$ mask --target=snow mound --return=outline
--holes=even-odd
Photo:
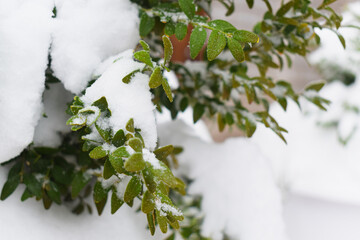
[[[139,40],[138,27],[139,20],[138,13],[138,8],[128,0],[124,1],[114,0],[90,0],[86,1],[82,0],[74,0],[70,1],[60,0],[56,0],[55,3],[58,12],[57,16],[54,20],[55,24],[52,35],[53,39],[52,52],[53,61],[52,64],[55,74],[64,84],[66,89],[76,94],[80,93],[87,85],[88,81],[91,80],[92,74],[101,62],[109,57],[127,49],[135,47]]]
[[[184,174],[194,180],[187,191],[191,194],[199,194],[203,196],[202,207],[205,214],[205,219],[203,225],[203,234],[221,240],[223,229],[232,238],[246,240],[282,240],[286,239],[284,223],[282,217],[282,207],[280,194],[275,184],[270,167],[255,145],[242,138],[230,139],[221,144],[205,142],[188,131],[190,127],[180,120],[170,123],[159,124],[159,139],[169,144],[183,146],[185,151],[178,156],[180,168],[178,175]]]
[[[34,130],[41,113],[41,99],[44,88],[45,74],[47,63],[48,50],[50,42],[50,21],[52,13],[53,4],[49,1],[41,0],[34,0],[32,1],[0,1],[0,77],[1,75],[0,86],[1,91],[0,98],[0,134],[1,138],[0,143],[0,162],[4,162],[18,155],[26,146],[32,142],[34,134]]]

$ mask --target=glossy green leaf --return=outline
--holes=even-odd
[[[141,180],[136,176],[133,176],[129,182],[126,188],[124,195],[124,200],[127,204],[128,203],[134,199],[134,198],[140,194],[142,186],[141,184]]]
[[[97,211],[99,216],[101,215],[103,211],[107,201],[107,195],[102,201],[98,202],[95,203]]]
[[[189,19],[190,19],[194,18],[195,14],[195,5],[193,1],[194,0],[179,0],[179,3],[180,7],[182,10],[186,15]]]
[[[145,161],[144,161],[142,153],[134,153],[126,160],[125,164],[125,168],[127,171],[134,172],[143,170],[145,167]]]
[[[193,59],[199,54],[203,47],[205,43],[207,36],[206,30],[202,27],[197,27],[193,29],[193,30],[190,37],[190,55]]]
[[[164,30],[166,35],[170,36],[174,34],[175,32],[175,24],[171,22],[167,22],[169,23],[166,23],[165,28]]]
[[[61,204],[61,195],[60,190],[56,183],[55,183],[51,181],[49,183],[49,189],[47,190],[47,194],[50,198],[53,201],[58,204]]]
[[[160,86],[161,85],[163,76],[162,76],[161,72],[161,68],[159,66],[157,67],[156,67],[150,77],[149,83],[149,87],[152,88],[156,88]]]
[[[239,62],[240,62],[244,61],[245,57],[244,52],[242,48],[242,45],[236,40],[232,38],[228,38],[227,40],[228,42],[228,46],[229,48],[231,53],[235,59]]]
[[[223,34],[216,30],[215,30],[211,32],[208,43],[207,50],[207,57],[209,61],[211,61],[215,59],[223,50],[226,45],[226,38]]]

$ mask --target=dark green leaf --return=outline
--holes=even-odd
[[[148,35],[154,27],[155,26],[155,22],[154,18],[150,17],[145,13],[144,12],[141,16],[140,22],[140,26],[139,33],[140,31],[140,36],[144,37]]]
[[[55,183],[51,181],[49,183],[49,190],[47,190],[47,194],[50,198],[53,201],[58,204],[61,204],[61,194],[59,189],[56,183]]]
[[[42,196],[42,187],[41,183],[37,180],[35,176],[31,174],[26,174],[28,175],[24,175],[24,182],[28,190],[34,195],[38,198],[41,198]]]
[[[165,34],[169,36],[173,35],[175,32],[175,24],[171,22],[168,22],[165,26]]]
[[[231,31],[235,31],[236,29],[232,24],[224,20],[218,19],[217,20],[213,20],[208,23],[209,25],[217,30],[219,30],[225,32]]]
[[[137,73],[141,71],[138,69],[136,70],[135,70],[125,76],[122,80],[124,83],[128,84],[135,75]]]
[[[113,214],[123,205],[124,201],[117,197],[117,195],[115,191],[113,191],[111,199],[111,214]]]
[[[148,224],[150,231],[151,235],[154,235],[155,231],[155,223],[154,214],[152,213],[148,213],[147,216]]]
[[[4,200],[14,192],[19,184],[20,180],[20,176],[19,175],[15,175],[7,180],[4,185],[1,192],[1,200]]]
[[[327,82],[323,81],[316,81],[318,82],[313,82],[307,85],[305,88],[306,91],[312,90],[316,90],[314,91],[319,92],[325,84]]]
[[[246,0],[247,4],[249,8],[252,8],[254,4],[254,0]]]
[[[105,97],[102,97],[96,101],[92,104],[92,106],[96,106],[97,107],[103,112],[107,110],[108,106],[108,105],[107,101]]]
[[[194,106],[193,115],[193,120],[195,124],[202,116],[205,112],[205,106],[202,104],[198,103]]]
[[[141,209],[144,213],[149,213],[153,211],[155,207],[155,199],[153,195],[153,194],[148,191],[146,191],[143,196],[142,202]]]
[[[109,190],[103,188],[102,183],[99,181],[97,181],[94,186],[93,195],[95,204],[100,202],[106,198],[107,198]]]
[[[71,195],[73,199],[75,199],[83,188],[89,183],[92,177],[90,174],[86,174],[82,172],[78,172],[74,177],[74,178],[71,184]]]
[[[107,201],[107,195],[106,198],[105,197],[102,201],[95,203],[99,217],[102,213],[104,208]]]
[[[120,147],[125,144],[126,140],[126,138],[123,130],[121,129],[118,131],[117,131],[112,140],[112,144],[116,147]]]
[[[108,179],[115,174],[115,170],[110,161],[107,159],[104,164],[103,177],[104,179]]]

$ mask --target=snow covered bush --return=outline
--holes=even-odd
[[[111,191],[111,214],[115,213],[124,203],[145,213],[150,233],[154,235],[157,224],[164,234],[171,228],[170,240],[179,234],[186,239],[204,239],[200,230],[201,220],[193,214],[185,214],[190,207],[200,208],[195,197],[192,201],[183,201],[186,184],[194,180],[194,189],[206,187],[206,180],[187,179],[183,173],[176,177],[172,171],[178,167],[181,156],[190,156],[180,146],[170,145],[160,137],[167,131],[182,135],[170,126],[157,132],[155,109],[164,114],[169,111],[173,120],[188,108],[193,109],[192,119],[194,124],[204,117],[216,119],[220,132],[227,126],[237,126],[250,138],[259,123],[271,129],[285,142],[283,134],[286,130],[269,114],[269,102],[276,101],[286,110],[290,98],[298,104],[301,96],[323,109],[328,101],[316,93],[324,86],[322,82],[309,85],[300,93],[296,93],[288,82],[270,78],[268,69],[282,69],[286,63],[291,68],[291,54],[306,56],[311,46],[319,44],[320,39],[315,29],[329,28],[336,32],[344,45],[343,37],[337,31],[342,19],[328,6],[335,1],[324,0],[320,6],[315,7],[307,0],[284,1],[276,12],[269,1],[265,0],[267,10],[261,22],[255,23],[252,31],[238,29],[225,20],[211,19],[209,10],[212,0],[130,0],[95,0],[53,1],[37,0],[30,1],[0,1],[0,65],[1,81],[0,112],[5,113],[0,120],[0,131],[2,138],[0,162],[10,171],[1,193],[1,200],[7,199],[19,185],[24,185],[21,201],[34,197],[42,201],[45,208],[50,208],[52,203],[69,205],[74,213],[80,214],[85,210],[92,211],[88,196],[92,194],[99,216],[103,211]],[[172,58],[173,53],[185,51],[177,46],[178,41],[189,42],[189,58],[202,60],[182,63]],[[225,230],[237,237],[236,217],[221,220],[219,232]],[[187,164],[195,172],[206,165],[203,157],[197,156],[195,148],[190,155],[201,164]],[[241,229],[246,239],[263,239],[264,233],[256,233],[249,227]],[[235,3],[231,0],[222,0],[229,16],[234,11]],[[188,138],[199,150],[208,151],[201,141]],[[269,235],[278,240],[282,230],[268,228]],[[204,208],[211,214],[211,199],[204,194]],[[263,180],[257,181],[253,174],[244,174],[255,183],[270,178],[267,171]],[[227,175],[227,167],[221,167],[221,179],[234,179]],[[214,146],[219,151],[231,151],[232,147]],[[208,181],[212,178],[200,171],[197,175]],[[226,181],[219,181],[216,189],[220,192]],[[255,1],[247,0],[247,5],[251,10]],[[208,171],[218,169],[214,161]],[[187,149],[193,147],[179,140]],[[229,205],[236,207],[235,201],[229,201]],[[245,181],[241,176],[233,181]],[[273,203],[279,201],[274,193]],[[269,192],[273,193],[275,188],[271,185]],[[253,105],[260,111],[251,111]],[[226,157],[229,168],[232,162]],[[193,190],[197,195],[202,191]],[[214,152],[209,158],[218,155]],[[223,196],[231,193],[224,191]]]

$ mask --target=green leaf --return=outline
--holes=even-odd
[[[78,172],[74,177],[73,181],[71,183],[71,195],[72,199],[74,199],[78,196],[80,192],[90,181],[92,177],[90,174],[86,174],[82,172]]]
[[[142,152],[143,145],[141,140],[139,138],[135,137],[128,140],[128,145],[133,149],[134,149],[135,152]]]
[[[97,181],[94,186],[93,195],[94,198],[94,202],[97,203],[101,202],[103,199],[107,198],[108,192],[108,190],[103,188],[102,183],[99,181]]]
[[[121,157],[117,157],[113,155],[110,155],[109,158],[109,160],[111,164],[116,171],[116,172],[121,173],[125,172],[123,160]]]
[[[344,49],[346,49],[346,42],[343,36],[339,33],[337,33],[337,35]]]
[[[102,201],[98,202],[95,203],[98,214],[100,216],[102,213],[107,201],[107,195],[106,198],[105,197]]]
[[[115,170],[110,161],[110,160],[107,159],[104,164],[103,177],[104,179],[108,179],[115,174]]]
[[[138,69],[136,70],[135,70],[125,76],[122,80],[124,83],[128,84],[135,75],[137,73],[141,71]]]
[[[43,205],[45,209],[49,209],[51,207],[52,201],[46,193],[45,190],[42,190],[42,199]]]
[[[171,22],[167,22],[169,23],[166,23],[165,28],[164,30],[166,35],[170,36],[174,34],[175,32],[175,24]]]
[[[241,42],[248,43],[258,43],[259,41],[259,37],[254,33],[244,30],[238,30],[234,32],[234,34],[233,38]]]
[[[175,35],[178,40],[183,40],[185,37],[187,33],[187,25],[181,22],[178,22],[176,25],[175,31]]]
[[[236,29],[232,24],[224,20],[218,19],[217,20],[213,20],[208,23],[208,25],[218,30],[226,32],[231,31],[235,31]]]
[[[156,211],[156,215],[158,224],[159,224],[160,230],[164,233],[168,232],[167,231],[167,226],[168,228],[167,224],[166,217],[160,215],[160,213],[157,209]]]
[[[128,157],[131,155],[127,152],[126,147],[122,146],[124,147],[117,148],[110,156],[113,156],[117,158]]]
[[[8,179],[5,183],[2,189],[1,194],[0,200],[4,200],[13,193],[16,189],[20,182],[20,178],[19,174]]]
[[[218,113],[217,116],[217,122],[219,131],[221,132],[223,131],[225,127],[225,123],[223,117],[221,113]]]
[[[202,116],[205,112],[205,106],[203,104],[197,103],[196,104],[194,107],[193,114],[193,120],[195,124]]]
[[[166,78],[162,78],[162,86],[170,102],[174,101],[173,100],[172,92],[169,84]]]
[[[106,99],[104,96],[102,97],[93,103],[92,106],[95,106],[99,108],[101,112],[103,112],[107,110],[108,108],[108,104]]]
[[[90,158],[95,159],[99,159],[103,158],[107,156],[107,151],[104,150],[102,146],[99,146],[95,148],[89,153]]]
[[[182,10],[186,15],[189,19],[190,19],[194,18],[195,14],[195,3],[194,5],[193,0],[179,0],[179,3],[180,7]]]
[[[317,81],[315,82],[309,83],[305,88],[306,91],[312,90],[316,90],[314,91],[319,92],[323,87],[326,83],[325,81]]]
[[[127,171],[134,172],[143,170],[145,167],[145,161],[144,161],[142,153],[134,153],[126,160],[125,164],[125,168]]]
[[[61,204],[61,194],[59,188],[56,183],[55,183],[51,181],[49,183],[49,190],[47,190],[47,194],[50,198],[53,201],[58,204]]]
[[[245,58],[245,56],[243,51],[242,46],[238,41],[233,39],[234,38],[228,38],[228,46],[230,50],[230,51],[235,59],[239,62],[243,62]]]
[[[126,140],[126,138],[123,130],[121,129],[117,131],[112,140],[112,144],[116,147],[120,147],[125,144]]]
[[[170,62],[171,59],[173,54],[173,47],[171,42],[168,36],[164,35],[163,34],[162,38],[164,46],[164,65],[165,65]]]
[[[141,40],[139,42],[144,50],[146,51],[150,51],[150,47],[149,46],[145,41]]]
[[[210,35],[207,48],[207,57],[209,61],[211,61],[215,59],[223,50],[226,45],[226,39],[224,35],[218,31],[216,30],[214,30]]]
[[[111,138],[112,132],[111,128],[106,129],[102,129],[96,122],[95,125],[95,126],[98,132],[105,142],[109,142]]]
[[[127,123],[126,126],[126,130],[133,133],[134,131],[135,133],[134,121],[132,117]]]
[[[30,174],[26,174],[25,176],[24,174],[24,182],[28,190],[34,195],[38,198],[41,198],[42,196],[42,187],[41,183],[37,180],[35,176]]]
[[[141,180],[136,176],[133,176],[129,182],[126,188],[124,195],[124,200],[126,203],[130,203],[134,198],[140,194],[142,186],[141,184]]]
[[[27,199],[32,197],[33,195],[26,187],[21,197],[21,201],[23,201],[27,200]]]
[[[153,195],[153,194],[148,191],[146,191],[143,196],[141,208],[142,211],[147,214],[153,211],[155,207],[155,199]]]
[[[250,9],[252,8],[254,4],[254,0],[246,0],[247,4]]]
[[[144,12],[141,16],[140,22],[139,33],[140,31],[140,36],[144,37],[148,35],[151,32],[155,25],[155,19],[149,16],[145,13]]]
[[[144,63],[152,68],[154,67],[149,53],[150,52],[143,50],[139,51],[134,53],[134,58]]]
[[[124,201],[117,197],[117,195],[115,191],[112,192],[111,203],[111,214],[113,214],[123,205]]]
[[[190,37],[190,57],[194,59],[200,52],[205,43],[207,36],[206,30],[202,27],[197,27],[193,29],[193,30]]]
[[[148,213],[147,215],[147,219],[149,228],[151,235],[154,235],[155,231],[155,223],[154,214],[152,213]]]
[[[161,73],[161,69],[158,65],[158,67],[156,67],[150,77],[149,83],[149,87],[152,88],[156,88],[161,85],[162,81],[162,77],[163,78]]]
[[[295,2],[291,1],[281,6],[281,8],[276,12],[276,16],[283,16],[293,7],[294,3]]]
[[[177,185],[177,181],[170,169],[166,166],[166,164],[161,161],[159,161],[159,163],[160,167],[155,167],[157,168],[151,167],[149,168],[151,173],[158,179],[165,183],[168,186],[172,188],[175,188]]]
[[[152,172],[152,166],[145,168],[142,172],[147,189],[152,193],[154,193],[156,190],[157,184],[154,178],[154,176]]]
[[[168,146],[164,146],[155,150],[154,153],[157,159],[163,160],[167,158],[166,157],[172,153],[174,149],[173,145],[166,145]]]

